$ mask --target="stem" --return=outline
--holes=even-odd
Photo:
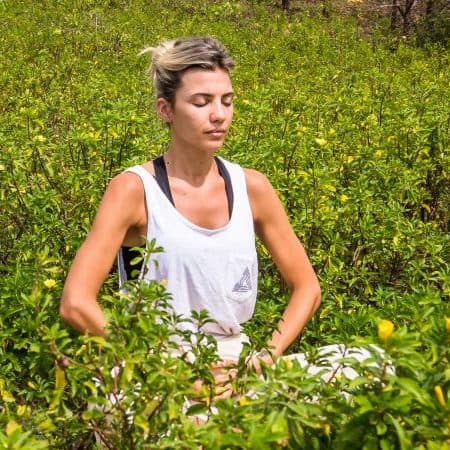
[[[95,421],[91,420],[89,423],[94,431],[99,437],[102,445],[106,446],[109,450],[114,450],[114,447],[111,442],[107,439],[105,435],[100,429],[96,423]]]

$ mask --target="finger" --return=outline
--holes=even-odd
[[[200,379],[197,379],[193,384],[193,389],[199,393],[202,391],[203,383],[204,382]]]
[[[211,365],[211,369],[221,368],[225,368],[231,366],[236,365],[236,361],[232,360],[220,360]]]
[[[235,378],[238,372],[238,369],[215,369],[211,371],[211,372],[214,377],[215,378],[220,377],[224,377],[231,378],[231,379]]]
[[[215,376],[215,384],[217,385],[221,385],[229,382],[230,380],[230,378],[228,374],[219,374]]]
[[[247,365],[248,365],[249,368],[253,370],[258,374],[260,374],[261,370],[261,366],[259,358],[258,358],[255,356],[253,356],[249,361]]]
[[[216,391],[216,395],[214,396],[214,400],[219,400],[229,398],[234,394],[231,384],[224,385],[226,386],[216,388],[215,393]]]
[[[234,394],[234,391],[231,389],[230,389],[221,394],[214,397],[214,401],[231,398]]]
[[[219,373],[215,375],[214,374],[215,383],[218,384],[222,384],[226,382],[229,382],[235,379],[238,373],[238,369],[233,369],[229,370],[224,373]]]
[[[212,370],[211,368],[211,373],[212,373],[214,377],[220,375],[222,375],[228,371],[228,369],[224,368],[213,368]]]

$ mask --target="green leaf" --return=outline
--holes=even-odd
[[[134,422],[138,428],[140,428],[144,433],[148,433],[150,429],[149,425],[146,419],[141,415],[136,415],[134,418]]]
[[[391,444],[387,439],[381,439],[380,442],[380,446],[381,450],[392,450],[394,448]]]
[[[393,424],[396,430],[397,435],[399,443],[401,450],[406,450],[410,448],[410,441],[408,440],[406,436],[405,431],[398,421],[391,415],[390,414],[386,414],[387,419]]]
[[[413,395],[416,400],[425,406],[432,406],[432,403],[430,397],[426,391],[419,386],[417,382],[412,379],[408,378],[403,378],[399,377],[394,380],[399,386],[412,395]]]
[[[377,434],[380,436],[384,435],[386,433],[387,429],[387,425],[383,422],[378,422],[376,426]]]
[[[103,412],[98,409],[93,407],[93,408],[90,409],[83,412],[82,415],[83,420],[88,421],[102,418],[103,416]]]
[[[203,414],[207,412],[208,410],[208,406],[202,403],[196,403],[192,405],[191,405],[186,412],[187,415],[190,416],[199,414]]]

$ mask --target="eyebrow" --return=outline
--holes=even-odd
[[[199,96],[210,98],[214,97],[214,95],[209,93],[205,93],[199,92],[200,93],[195,93],[190,96],[190,98],[193,98]],[[234,96],[234,94],[233,90],[222,95],[221,97]]]

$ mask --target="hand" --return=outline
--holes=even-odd
[[[230,360],[223,360],[216,363],[211,367],[211,371],[214,377],[215,381],[215,392],[216,394],[214,398],[216,400],[230,398],[234,393],[232,385],[232,382],[235,378],[238,372],[236,365],[236,361]]]
[[[223,360],[217,362],[211,366],[211,372],[214,378],[214,400],[218,400],[228,398],[230,398],[234,393],[231,381],[236,377],[238,370],[236,367],[236,361],[232,360]],[[203,387],[204,385],[203,380],[198,379],[194,383],[193,388],[200,394],[205,393]]]
[[[262,366],[272,366],[275,362],[275,357],[266,349],[264,349],[259,352],[249,357],[247,361],[247,367],[255,371],[259,376],[262,371]]]

